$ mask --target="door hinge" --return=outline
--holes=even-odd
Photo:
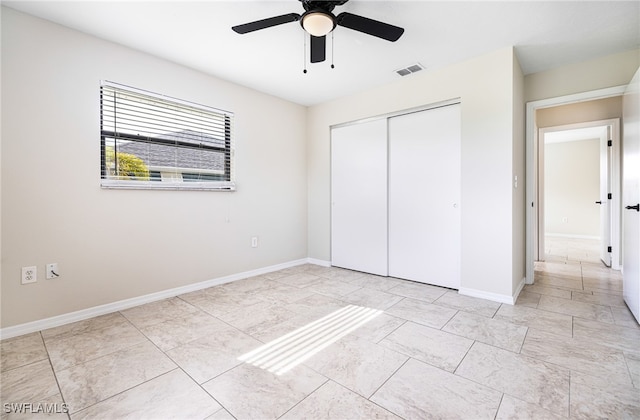
[[[607,143],[610,148],[613,144],[613,141],[612,140],[608,140],[608,143]]]
[[[607,196],[608,199],[612,199],[612,194],[610,193],[608,193]]]
[[[607,247],[607,252],[611,253],[612,251],[612,247],[610,246]]]

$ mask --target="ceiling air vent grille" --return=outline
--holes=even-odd
[[[396,70],[396,73],[401,76],[406,76],[410,74],[415,73],[424,69],[424,68],[421,64],[417,63],[401,69]]]

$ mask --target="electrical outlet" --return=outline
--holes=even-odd
[[[57,263],[48,263],[50,264],[46,264],[46,279],[52,279],[56,278],[60,276],[60,274]]]
[[[255,236],[251,238],[251,247],[254,248],[258,247],[258,238],[259,237]]]
[[[28,284],[37,282],[37,267],[35,266],[30,266],[28,267],[22,267],[22,271],[21,282],[23,284]]]

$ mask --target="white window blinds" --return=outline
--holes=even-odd
[[[101,170],[102,186],[109,188],[192,189],[223,190],[234,190],[233,161],[233,113],[104,81],[101,86]]]

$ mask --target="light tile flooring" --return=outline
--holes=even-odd
[[[71,324],[1,341],[3,418],[35,418],[8,413],[4,403],[65,403],[70,414],[60,413],[51,417],[78,419],[163,418],[226,419],[238,418],[329,419],[358,419],[391,418],[417,419],[596,418],[623,419],[640,418],[640,328],[622,302],[620,275],[599,265],[581,262],[540,262],[536,267],[536,285],[526,286],[515,306],[463,296],[447,289],[340,269],[304,265],[196,292]],[[350,304],[384,310],[382,314],[280,376],[238,360],[241,355]]]
[[[577,262],[601,264],[600,253],[600,245],[601,243],[599,239],[591,239],[577,238],[561,237],[549,235],[545,235],[545,260],[559,262]]]

